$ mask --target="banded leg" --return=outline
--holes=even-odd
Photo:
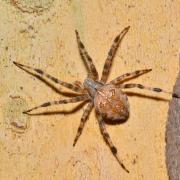
[[[100,130],[103,136],[103,137],[107,144],[110,148],[111,151],[117,160],[118,162],[124,170],[128,173],[129,173],[129,172],[124,165],[120,159],[117,153],[117,149],[116,148],[112,142],[108,133],[106,129],[105,124],[102,118],[102,116],[101,118],[99,114],[98,120],[100,129]]]
[[[153,70],[151,69],[146,69],[142,70],[138,70],[131,73],[127,73],[120,76],[116,78],[109,82],[112,84],[117,84],[122,82],[123,81],[128,79],[137,77],[149,72]]]
[[[74,140],[73,146],[75,146],[83,130],[84,126],[86,122],[93,107],[93,103],[91,101],[87,106],[82,116],[80,124],[78,129],[77,132],[76,136]]]
[[[27,114],[31,114],[28,112],[30,112],[36,109],[36,110],[43,107],[47,107],[49,106],[61,104],[74,103],[87,100],[89,99],[89,96],[87,94],[83,94],[85,95],[78,96],[68,99],[59,100],[57,101],[47,102],[40,105],[32,108],[28,110],[23,112],[23,113]]]
[[[80,87],[73,84],[72,84],[65,82],[62,81],[50,75],[39,69],[33,68],[29,66],[20,64],[21,63],[13,62],[16,66],[23,70],[27,70],[25,69],[31,70],[39,74],[43,77],[45,77],[51,80],[56,83],[61,85],[67,88],[76,92],[81,93],[83,92],[83,88],[82,90]]]
[[[83,44],[81,40],[80,41],[80,37],[79,34],[77,30],[75,30],[77,41],[79,49],[80,54],[83,59],[85,62],[87,64],[90,75],[92,78],[92,79],[97,80],[98,80],[98,73],[94,64],[91,57],[90,57]]]
[[[162,92],[167,93],[172,95],[172,97],[179,98],[180,98],[180,96],[177,95],[177,94],[170,92],[164,90],[156,87],[148,87],[140,84],[136,84],[132,83],[133,84],[122,84],[117,87],[123,88],[127,89],[125,88],[134,88],[145,89],[156,92]]]
[[[130,27],[129,25],[128,27],[124,28],[124,30],[117,36],[116,37],[114,40],[114,41],[108,53],[108,56],[105,62],[103,69],[101,80],[101,82],[105,83],[107,80],[109,74],[109,70],[110,70],[113,58],[120,43],[125,35],[128,31]]]

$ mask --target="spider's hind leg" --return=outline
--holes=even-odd
[[[91,101],[86,108],[81,118],[81,121],[79,126],[77,132],[76,136],[74,140],[73,146],[75,146],[83,130],[84,126],[86,122],[93,107],[93,103]]]
[[[122,168],[128,173],[129,173],[129,169],[128,171],[126,168],[120,159],[117,153],[117,149],[112,142],[108,133],[106,129],[105,124],[101,116],[99,114],[98,116],[98,120],[100,129],[104,139],[109,147],[110,147],[110,149],[113,154]]]
[[[136,84],[132,83],[130,84],[122,84],[118,86],[121,88],[125,88],[123,89],[129,88],[133,88],[146,89],[151,91],[158,92],[158,93],[161,92],[167,93],[172,95],[172,97],[179,98],[180,98],[180,96],[177,95],[177,94],[163,90],[163,89],[155,87],[148,87],[140,84]]]

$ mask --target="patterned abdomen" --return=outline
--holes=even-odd
[[[98,89],[95,95],[94,102],[95,108],[96,110],[103,118],[111,120],[125,120],[128,118],[129,114],[129,105],[127,97],[127,95],[121,91],[121,89],[109,84],[101,87]]]

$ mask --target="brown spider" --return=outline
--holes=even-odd
[[[76,143],[81,134],[87,119],[94,106],[97,113],[99,126],[104,139],[115,157],[124,170],[129,173],[129,172],[123,164],[118,156],[116,147],[114,146],[106,129],[105,122],[104,120],[107,119],[117,122],[119,120],[126,120],[129,115],[129,105],[126,93],[122,91],[122,89],[129,88],[137,88],[151,90],[157,92],[163,92],[172,94],[172,97],[180,98],[177,94],[165,91],[159,88],[153,88],[144,86],[140,84],[122,84],[122,81],[137,77],[151,71],[152,69],[137,70],[131,73],[127,73],[120,76],[107,83],[106,84],[107,80],[111,66],[113,58],[120,43],[125,35],[131,26],[127,26],[115,39],[108,53],[107,59],[106,59],[100,81],[98,79],[98,73],[92,60],[81,41],[77,30],[75,31],[78,45],[80,54],[82,58],[85,62],[88,68],[88,77],[84,81],[83,85],[79,83],[69,84],[71,83],[64,82],[46,73],[39,69],[37,69],[15,62],[13,62],[15,65],[24,70],[28,69],[34,71],[44,77],[48,78],[54,82],[80,94],[80,95],[69,99],[65,99],[51,102],[47,102],[23,112],[23,113],[31,115],[31,111],[39,108],[54,105],[61,104],[74,103],[87,100],[88,104],[82,116],[81,120],[76,136],[74,140],[73,147]]]

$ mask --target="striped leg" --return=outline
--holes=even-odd
[[[102,118],[102,117],[99,116],[98,119],[100,129],[104,139],[109,147],[110,147],[110,149],[113,154],[117,160],[118,162],[124,170],[128,173],[129,173],[129,172],[124,165],[120,159],[117,153],[117,149],[116,148],[113,144],[108,133],[106,129],[105,124]]]
[[[47,102],[35,107],[23,112],[23,113],[27,114],[31,114],[28,112],[34,111],[32,110],[38,109],[43,107],[47,107],[49,106],[61,104],[74,103],[87,100],[89,99],[89,96],[87,94],[83,94],[85,95],[78,96],[68,99],[59,100],[57,101]]]
[[[80,124],[78,129],[77,132],[76,136],[74,140],[73,146],[75,146],[77,141],[81,134],[83,130],[84,126],[86,122],[93,107],[93,103],[91,101],[86,108],[82,116]]]
[[[140,84],[136,84],[132,83],[133,84],[123,84],[118,87],[122,88],[126,88],[124,89],[129,88],[134,88],[145,89],[156,92],[162,92],[167,93],[172,95],[172,97],[179,98],[180,98],[180,96],[177,95],[177,94],[170,92],[164,90],[156,87],[148,87]]]
[[[138,70],[131,73],[127,73],[120,76],[116,78],[109,82],[112,84],[117,84],[122,82],[123,81],[128,79],[137,77],[149,72],[153,70],[151,69],[146,69],[142,70]]]
[[[31,70],[39,74],[43,77],[45,77],[51,80],[56,83],[61,85],[67,88],[79,93],[83,92],[83,91],[80,87],[73,84],[72,84],[65,82],[62,81],[46,73],[39,69],[33,68],[29,66],[23,65],[19,63],[15,62],[13,62],[16,66],[23,70],[27,70],[25,69]]]
[[[127,27],[117,36],[116,37],[114,40],[114,41],[108,53],[108,56],[105,62],[103,69],[101,80],[101,82],[105,83],[107,80],[109,74],[109,70],[110,70],[113,58],[120,43],[125,35],[128,31],[130,27],[129,25],[128,27]]]
[[[73,82],[74,85],[82,89],[84,89],[83,84],[79,81],[75,80],[77,81]]]
[[[81,40],[80,41],[80,37],[79,34],[77,30],[75,30],[77,41],[79,49],[80,54],[83,59],[85,62],[87,64],[90,75],[92,78],[92,79],[97,80],[98,80],[98,73],[94,64],[91,57],[90,57],[83,44]]]

